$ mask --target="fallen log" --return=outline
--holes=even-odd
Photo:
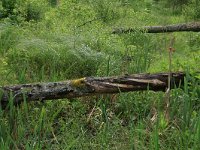
[[[136,91],[147,90],[147,89],[155,91],[165,91],[167,87],[168,79],[168,73],[158,73],[156,74],[137,74],[120,76],[112,77],[87,77],[79,79],[58,82],[40,83],[27,84],[15,85],[4,86],[0,87],[0,95],[1,105],[6,105],[9,101],[9,99],[13,99],[14,104],[20,104],[25,98],[27,102],[32,101],[49,100],[54,99],[73,98],[98,94],[127,92],[132,91]],[[172,73],[171,76],[172,85],[179,86],[180,83],[183,84],[185,73],[181,72],[176,73]],[[172,88],[175,86],[171,87]]]
[[[117,28],[112,31],[112,34],[118,34],[134,32],[138,32],[138,31],[146,33],[156,33],[173,32],[179,32],[188,31],[199,32],[200,30],[200,22],[195,22],[191,23],[188,23],[178,24],[162,26],[145,26],[141,28],[127,28],[129,29],[121,28]]]

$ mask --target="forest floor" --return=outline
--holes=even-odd
[[[56,6],[50,6],[46,0],[27,0],[32,2],[28,5],[19,6],[15,11],[21,13],[0,20],[0,86],[25,83],[59,81],[88,76],[107,76],[142,73],[169,72],[169,66],[168,49],[172,46],[175,50],[172,55],[172,62],[171,71],[185,71],[187,75],[185,79],[186,83],[183,88],[178,87],[170,92],[169,108],[166,108],[167,97],[165,92],[156,92],[150,91],[122,93],[113,95],[104,95],[72,99],[52,100],[52,101],[24,103],[17,107],[13,106],[10,99],[9,109],[4,110],[0,109],[0,149],[137,149],[159,149],[163,150],[176,149],[200,149],[200,76],[194,72],[200,71],[200,32],[184,32],[152,34],[137,32],[126,34],[112,34],[112,29],[123,27],[138,27],[154,25],[163,25],[197,21],[190,17],[194,8],[192,4],[175,9],[162,3],[149,0],[134,2],[127,0],[96,0],[92,2],[88,0],[79,1],[79,0],[62,1]],[[23,15],[24,8],[29,8],[29,15]]]

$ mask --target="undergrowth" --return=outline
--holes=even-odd
[[[102,0],[98,1],[84,0],[72,0],[66,1],[60,0],[28,0],[22,1],[8,0],[12,3],[2,0],[0,8],[0,86],[24,83],[57,81],[88,76],[108,76],[141,73],[168,72],[168,51],[170,40],[175,37],[174,45],[175,51],[172,56],[172,71],[183,71],[187,73],[184,87],[178,87],[170,92],[169,117],[166,117],[165,102],[165,92],[153,92],[148,90],[142,92],[122,93],[114,95],[106,95],[72,99],[55,100],[42,102],[35,102],[27,103],[25,99],[21,106],[13,106],[13,97],[10,97],[8,108],[4,110],[0,108],[0,149],[154,149],[196,149],[200,149],[200,77],[198,73],[200,64],[200,33],[178,33],[150,34],[138,32],[128,34],[116,35],[110,34],[115,27],[139,27],[147,25],[161,25],[177,23],[187,21],[199,20],[198,8],[195,0],[182,2],[180,8],[177,1],[173,3],[169,0],[144,0],[140,1],[124,0]]]

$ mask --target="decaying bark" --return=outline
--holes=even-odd
[[[120,28],[114,29],[112,33],[114,34],[118,34],[134,32],[141,31],[139,32],[150,33],[156,33],[173,32],[177,32],[188,31],[199,32],[200,30],[200,22],[194,22],[192,23],[188,23],[178,24],[162,26],[145,26],[141,28],[130,28],[126,29],[124,28]]]
[[[167,87],[168,77],[168,73],[159,73],[157,74],[139,74],[111,77],[88,77],[75,80],[71,80],[59,82],[41,83],[28,84],[14,85],[0,87],[0,96],[1,104],[6,105],[11,97],[16,105],[26,99],[26,101],[32,101],[49,100],[54,99],[73,98],[98,94],[111,93],[127,92],[132,91],[136,91],[147,90],[147,89],[155,91],[164,91]],[[179,86],[180,82],[183,84],[185,74],[181,72],[176,73],[172,73],[171,81],[173,82],[172,86],[173,85]]]

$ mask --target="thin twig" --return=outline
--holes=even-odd
[[[93,22],[101,19],[105,17],[97,17],[99,18],[94,18],[91,20],[89,20],[77,26],[76,28],[79,28]]]

